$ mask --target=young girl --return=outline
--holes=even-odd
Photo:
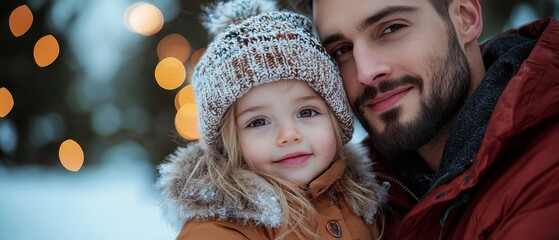
[[[158,184],[164,194],[163,211],[181,229],[177,239],[375,239],[380,238],[378,209],[385,196],[385,190],[377,184],[371,171],[371,162],[363,148],[348,143],[353,133],[352,118],[337,67],[313,35],[310,20],[297,14],[275,10],[275,3],[261,0],[232,0],[206,9],[207,15],[205,25],[215,36],[196,67],[192,83],[196,96],[202,141],[180,148],[159,167],[160,173]]]

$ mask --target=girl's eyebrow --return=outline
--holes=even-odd
[[[258,105],[256,106],[250,107],[246,109],[242,109],[242,111],[240,111],[237,115],[236,113],[236,118],[237,118],[245,114],[252,112],[257,112],[262,109],[266,108],[267,107],[262,105]]]
[[[306,101],[316,99],[322,100],[323,99],[319,96],[313,95],[310,95],[301,97],[295,99],[295,101],[303,102]]]

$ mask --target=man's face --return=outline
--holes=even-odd
[[[441,18],[427,0],[354,0],[350,2],[338,0],[314,0],[313,13],[319,35],[329,53],[338,63],[341,71],[345,89],[355,114],[370,135],[377,148],[385,154],[392,154],[401,151],[413,151],[427,143],[438,134],[442,127],[456,115],[468,94],[471,75],[469,64],[458,41],[453,27]]]

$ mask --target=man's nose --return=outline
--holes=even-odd
[[[389,77],[391,73],[391,67],[389,63],[385,57],[380,50],[376,49],[372,46],[366,44],[354,45],[353,54],[354,58],[357,77],[357,80],[362,84],[371,86],[376,84],[381,80]]]

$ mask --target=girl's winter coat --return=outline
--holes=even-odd
[[[283,219],[281,210],[277,199],[278,195],[266,180],[252,171],[241,169],[236,169],[234,174],[239,174],[244,182],[239,183],[252,190],[251,199],[247,199],[240,197],[231,198],[228,193],[216,191],[215,183],[200,175],[194,175],[195,180],[188,184],[184,184],[192,171],[196,161],[207,152],[202,143],[195,143],[185,148],[180,148],[168,158],[168,161],[160,166],[160,178],[157,184],[162,190],[164,196],[163,203],[164,214],[173,225],[178,228],[182,227],[177,239],[214,239],[218,240],[241,239],[275,239],[277,228]],[[370,171],[371,163],[365,148],[356,145],[348,144],[345,148],[345,157],[337,160],[321,175],[310,183],[307,194],[310,198],[318,213],[317,223],[315,233],[323,239],[376,239],[380,236],[377,212],[381,204],[372,200],[371,208],[365,209],[357,204],[353,196],[344,196],[340,194],[343,190],[335,191],[330,187],[344,180],[344,175],[365,188],[372,189],[377,193],[376,198],[372,196],[364,196],[368,199],[378,199],[382,200],[386,198],[386,190],[376,183],[374,174]],[[285,239],[297,239],[290,236]]]

